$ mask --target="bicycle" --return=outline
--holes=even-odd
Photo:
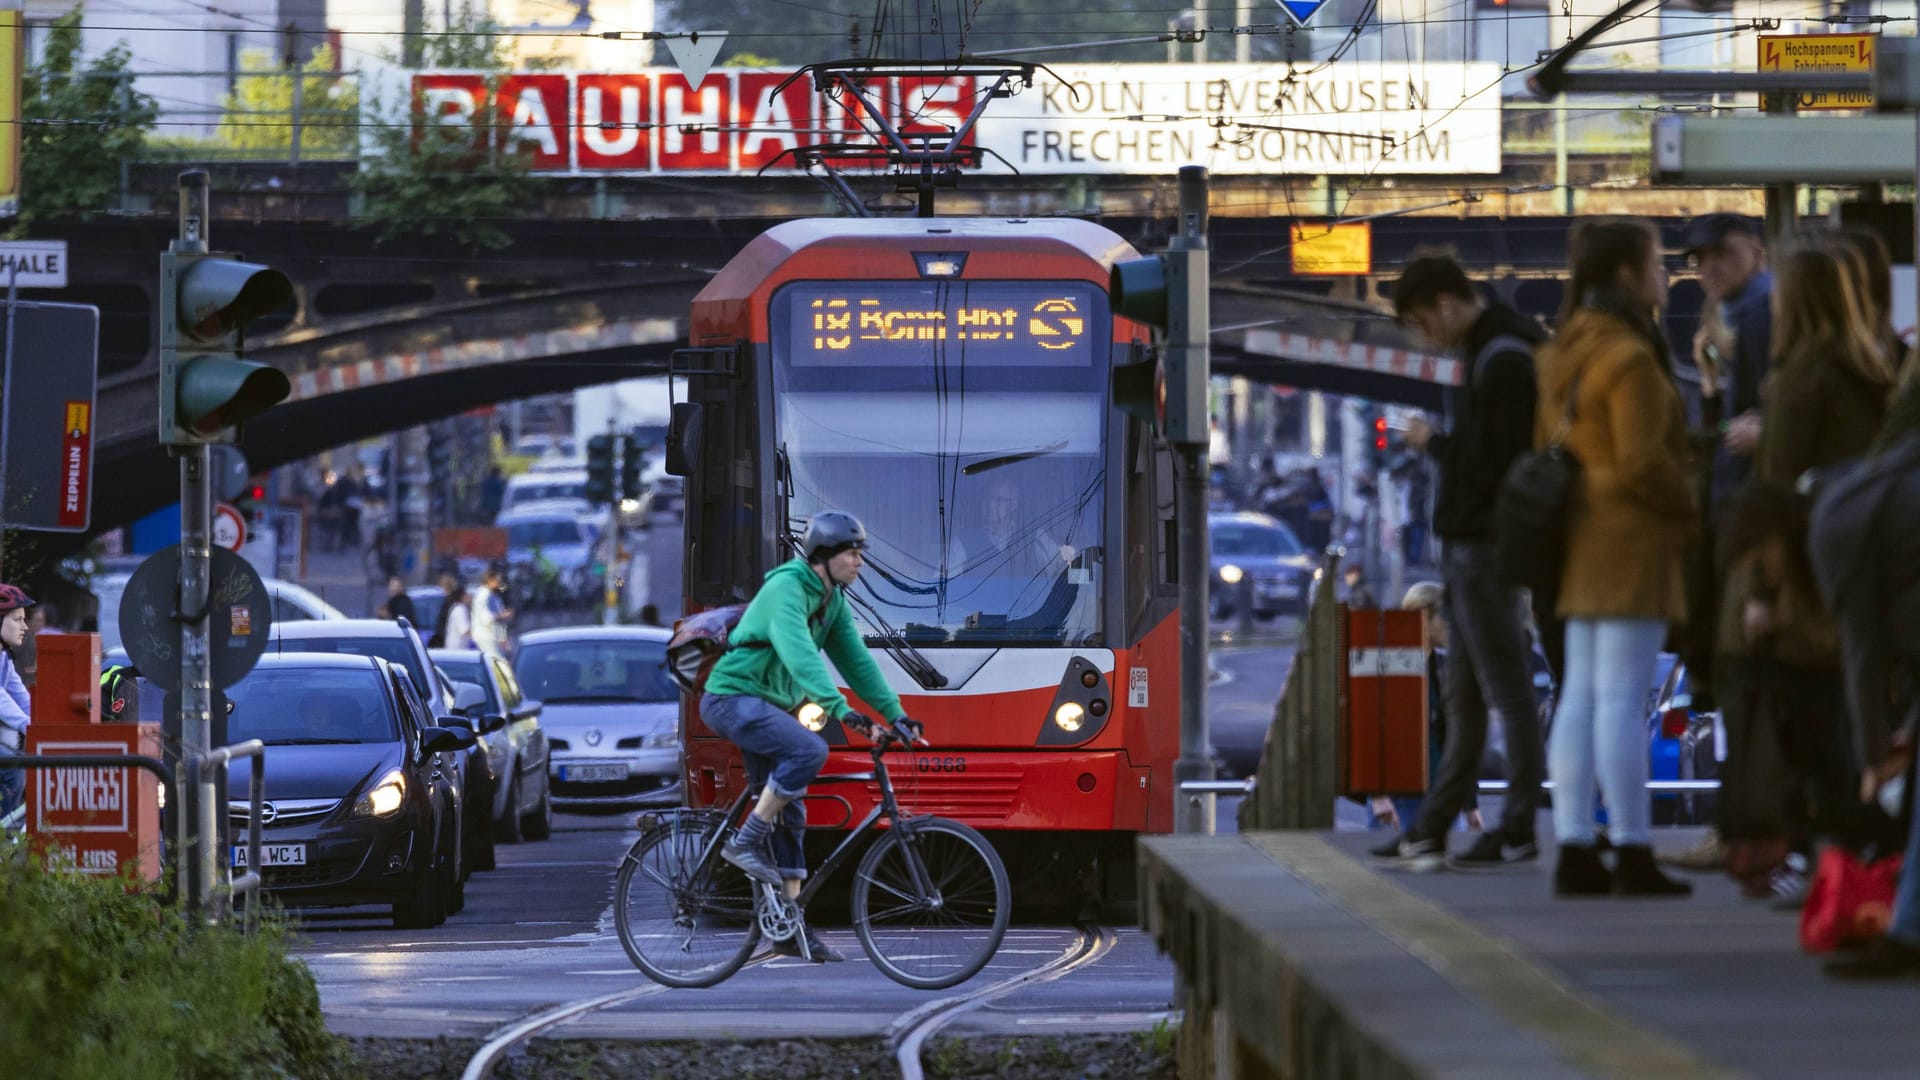
[[[959,821],[902,813],[883,757],[893,743],[909,744],[897,730],[880,724],[871,750],[873,772],[821,775],[812,784],[876,783],[880,800],[806,881],[797,900],[789,900],[780,886],[755,881],[721,858],[721,849],[742,818],[751,792],[743,790],[725,811],[682,809],[662,813],[625,854],[617,880],[615,918],[619,938],[630,959],[654,981],[677,988],[709,988],[744,966],[762,940],[798,940],[805,955],[804,908],[883,818],[888,826],[859,861],[852,889],[852,921],[863,948],[881,972],[909,988],[935,990],[954,986],[978,973],[998,949],[1010,920],[1011,890],[1004,864],[982,835]]]

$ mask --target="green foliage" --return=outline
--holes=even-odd
[[[408,237],[444,236],[467,250],[499,249],[512,241],[499,222],[524,216],[533,208],[539,189],[520,156],[495,149],[485,109],[468,124],[428,123],[422,102],[416,100],[396,108],[375,99],[365,113],[377,122],[372,131],[372,153],[364,153],[351,184],[362,200],[362,217],[379,231],[380,244]],[[511,42],[500,33],[499,25],[464,3],[450,33],[427,38],[423,51],[427,67],[507,71],[511,65]]]
[[[128,68],[130,53],[117,46],[81,67],[81,11],[77,7],[51,24],[42,58],[23,73],[22,183],[23,217],[38,218],[76,217],[111,208],[119,196],[121,162],[137,157],[158,116],[153,98],[134,90]]]
[[[292,149],[295,76],[282,68],[271,50],[248,50],[241,58],[242,71],[224,102],[217,137],[222,147],[243,152],[246,157],[285,161]],[[358,148],[359,101],[357,83],[338,76],[331,46],[320,46],[303,66],[299,77],[301,134],[300,147],[302,159],[352,159]]]
[[[251,938],[229,929],[195,928],[124,881],[42,870],[12,845],[0,845],[0,951],[7,976],[6,1006],[0,1009],[0,1075],[55,1080],[147,1080],[156,1076],[211,1080],[268,1077],[335,1078],[356,1072],[341,1043],[325,1029],[315,984],[304,966],[286,956],[284,928],[269,924]]]
[[[1166,1017],[1161,1017],[1150,1030],[1135,1033],[1136,1043],[1145,1054],[1160,1058],[1170,1058],[1174,1052],[1179,1029],[1178,1023]]]

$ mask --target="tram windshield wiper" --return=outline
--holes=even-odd
[[[1005,454],[975,462],[962,468],[962,475],[971,476],[995,469],[1059,452],[1066,449],[1069,444],[1065,439],[1044,447]]]

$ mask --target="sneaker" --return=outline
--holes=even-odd
[[[1397,846],[1397,856],[1390,865],[1394,868],[1415,873],[1429,873],[1443,870],[1446,865],[1446,849],[1441,841],[1433,839],[1409,839],[1401,839]]]
[[[1690,871],[1715,871],[1724,869],[1727,865],[1728,849],[1716,830],[1709,829],[1704,838],[1694,847],[1679,852],[1658,855],[1658,861],[1667,865]]]
[[[778,868],[774,866],[764,844],[741,844],[737,836],[723,845],[721,853],[723,859],[739,869],[756,881],[777,886],[782,885],[782,876]]]
[[[1503,834],[1496,832],[1483,832],[1466,851],[1448,856],[1447,863],[1452,868],[1467,871],[1501,869],[1536,860],[1539,854],[1535,841],[1531,838],[1515,843],[1509,843]]]
[[[803,932],[807,945],[807,950],[814,963],[832,963],[843,962],[846,958],[843,954],[824,942],[811,927],[803,927]],[[797,937],[772,943],[769,950],[776,955],[800,958],[802,954]]]

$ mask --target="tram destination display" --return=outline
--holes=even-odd
[[[926,362],[930,345],[964,353],[969,364],[1070,367],[1093,364],[1102,320],[1108,317],[1103,297],[1085,282],[917,282],[863,282],[800,283],[786,287],[776,309],[783,308],[790,362],[800,366],[914,365]]]

